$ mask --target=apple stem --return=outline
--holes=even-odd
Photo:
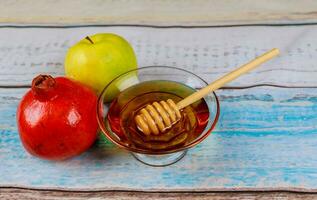
[[[94,43],[89,36],[85,36],[87,37],[84,39],[86,39],[92,43],[93,45]]]

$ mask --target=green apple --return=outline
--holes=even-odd
[[[137,62],[135,54],[132,47],[130,45],[125,39],[117,35],[109,33],[100,33],[90,36],[88,36],[84,39],[80,41],[69,49],[66,55],[65,62],[65,70],[66,76],[72,78],[92,87],[97,92],[95,93],[100,94],[104,87],[117,76],[130,70],[137,69]],[[113,93],[115,93],[117,89],[113,88]]]

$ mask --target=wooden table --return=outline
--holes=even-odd
[[[115,199],[135,199],[139,198],[156,199],[240,199],[244,198],[269,199],[314,199],[317,191],[317,74],[316,60],[317,56],[317,4],[312,1],[256,1],[242,0],[234,4],[227,1],[160,1],[135,1],[127,0],[98,2],[84,1],[33,1],[3,1],[0,10],[0,111],[0,198],[9,199],[35,198],[80,199],[94,198]],[[139,66],[162,65],[181,67],[197,74],[209,82],[269,49],[276,47],[281,49],[281,56],[253,72],[240,78],[217,92],[221,102],[221,116],[216,129],[208,139],[190,151],[184,159],[174,165],[163,168],[151,168],[135,161],[129,153],[120,150],[101,139],[86,153],[76,158],[63,162],[54,163],[40,160],[28,155],[23,149],[20,143],[15,122],[16,107],[23,94],[29,89],[30,82],[34,76],[40,73],[48,73],[55,76],[64,74],[63,63],[65,53],[70,46],[83,37],[98,32],[113,32],[123,36],[131,43],[137,54]]]

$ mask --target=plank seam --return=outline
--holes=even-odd
[[[238,193],[247,192],[281,192],[300,193],[313,194],[317,194],[317,189],[309,189],[293,187],[288,187],[266,188],[225,188],[203,189],[190,189],[172,190],[174,189],[169,190],[147,189],[148,190],[126,189],[78,189],[64,188],[44,187],[40,188],[34,187],[12,186],[0,186],[0,189],[16,189],[36,191],[45,191],[68,192],[88,193],[99,192],[126,192],[149,193],[189,193],[187,192],[194,193],[204,193],[208,192],[213,193],[221,193],[225,192],[227,193],[234,192]]]
[[[283,85],[267,84],[255,84],[257,85],[241,86],[230,86],[222,87],[218,90],[240,90],[253,88],[260,87],[273,87],[277,88],[294,89],[317,89],[317,86],[287,86]],[[16,89],[31,88],[31,86],[29,85],[0,85],[0,89]]]
[[[16,24],[12,25],[8,24],[0,24],[0,28],[74,28],[95,27],[134,27],[155,28],[182,28],[186,29],[197,28],[221,28],[242,27],[263,27],[267,26],[271,27],[288,26],[304,26],[317,25],[317,22],[304,22],[302,23],[267,23],[243,24],[221,25],[192,25],[188,26],[184,25],[162,25],[140,24],[88,24],[66,25],[50,25],[28,24],[29,25]]]

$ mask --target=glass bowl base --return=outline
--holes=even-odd
[[[187,152],[187,150],[183,151],[182,151],[174,153],[161,155],[150,155],[146,154],[132,153],[133,156],[139,161],[144,164],[154,167],[162,167],[174,164],[175,163],[182,159],[186,154]]]

